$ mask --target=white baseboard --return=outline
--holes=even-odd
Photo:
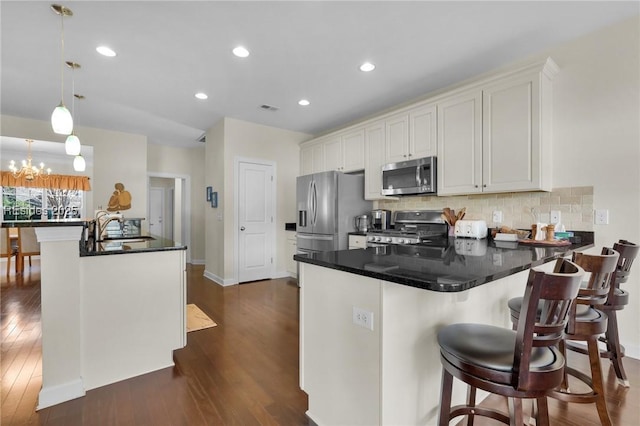
[[[209,271],[205,270],[203,276],[204,274],[204,277],[222,286],[228,286],[238,284],[238,281],[235,279],[226,279],[226,280],[214,274]]]
[[[44,387],[41,389],[39,394],[37,410],[43,409],[57,404],[81,397],[85,396],[85,390],[81,379],[79,379],[63,384],[54,386]]]
[[[205,265],[206,263],[207,262],[203,259],[191,259],[191,261],[187,263],[191,263],[193,265]]]
[[[286,271],[277,271],[271,278],[271,279],[288,278],[293,277],[291,278],[296,278],[295,274],[291,274],[290,272]]]

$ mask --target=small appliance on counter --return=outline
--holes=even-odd
[[[388,210],[378,209],[372,211],[371,214],[372,219],[371,222],[371,228],[374,230],[385,230],[390,229],[391,216],[391,212]]]
[[[487,237],[488,231],[487,225],[485,221],[481,220],[457,220],[455,223],[454,235],[456,238],[461,237],[478,239],[482,239]]]
[[[370,230],[372,228],[371,223],[369,216],[365,215],[357,215],[359,216],[355,216],[354,222],[355,226],[357,232],[366,232]]]

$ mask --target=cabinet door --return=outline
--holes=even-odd
[[[482,90],[472,90],[442,101],[437,106],[437,142],[438,157],[437,166],[437,180],[438,195],[466,194],[482,192]]]
[[[333,137],[323,143],[324,147],[324,170],[328,171],[333,170],[342,170],[343,166],[342,161],[342,148],[341,137],[340,136],[336,137]]]
[[[365,199],[370,200],[382,199],[385,198],[381,193],[382,183],[382,175],[381,168],[385,161],[385,125],[382,121],[368,126],[365,130]]]
[[[316,173],[325,171],[324,145],[321,143],[317,143],[312,146],[312,173]]]
[[[408,123],[409,121],[408,114],[403,114],[398,116],[392,117],[386,120],[385,124],[386,130],[386,162],[390,163],[408,160],[409,156],[408,148],[409,142]]]
[[[483,89],[483,180],[484,192],[498,192],[541,189],[540,174],[540,122],[539,83],[535,74],[497,83]]]
[[[305,145],[300,148],[300,175],[305,175],[310,174],[314,172],[313,167],[313,145]]]
[[[428,105],[409,112],[409,154],[410,158],[419,158],[436,155],[437,150],[436,133],[437,122],[436,121],[436,105]]]
[[[364,168],[364,129],[361,129],[355,132],[346,134],[342,138],[342,143],[343,165],[342,171],[347,172],[365,169]]]
[[[293,256],[297,253],[297,247],[295,235],[292,237],[287,236],[287,250],[286,254],[287,258],[287,272],[289,272],[291,276],[296,277],[297,275],[297,261],[293,260]]]

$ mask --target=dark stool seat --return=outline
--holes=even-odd
[[[618,252],[609,248],[603,248],[601,255],[591,255],[573,252],[573,261],[590,274],[588,282],[582,284],[575,302],[570,313],[564,339],[560,343],[559,348],[564,356],[567,348],[571,349],[578,348],[567,341],[582,341],[587,343],[587,349],[581,352],[588,354],[590,359],[590,376],[569,366],[565,368],[564,378],[560,387],[549,394],[553,398],[567,402],[582,403],[595,403],[602,425],[611,425],[605,399],[599,351],[597,341],[599,336],[607,331],[608,315],[599,307],[607,300],[611,286],[611,279],[616,268],[619,256]],[[568,374],[579,379],[590,387],[591,391],[583,393],[569,393]],[[517,321],[521,314],[523,302],[520,298],[515,298],[508,301],[512,321]],[[539,306],[537,315],[542,315]]]
[[[469,424],[473,424],[473,418],[477,415],[491,418],[507,424],[523,424],[522,398],[535,399],[537,408],[535,415],[538,425],[549,425],[546,395],[562,383],[565,360],[561,352],[556,346],[562,338],[569,311],[577,295],[584,270],[568,260],[558,259],[553,274],[531,269],[522,301],[522,319],[519,323],[516,331],[488,325],[474,324],[455,324],[444,327],[438,332],[438,343],[440,347],[443,370],[439,422],[441,426],[448,425],[450,420],[461,415],[467,415]],[[477,389],[505,396],[509,403],[509,413],[476,406],[475,397]],[[466,404],[451,408],[453,376],[469,385]]]

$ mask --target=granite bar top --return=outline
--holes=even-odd
[[[127,239],[121,239],[109,241],[94,242],[93,239],[85,235],[86,240],[79,240],[79,247],[80,257],[104,255],[125,254],[174,250],[186,250],[187,247],[172,240],[154,236],[131,237]],[[1,223],[1,228],[40,227],[81,226],[88,227],[90,222],[94,219],[53,219],[49,220],[35,220],[5,221]]]
[[[504,242],[485,239],[448,238],[444,247],[436,247],[424,245],[388,245],[363,249],[311,253],[311,254],[295,254],[293,260],[428,290],[442,292],[455,292],[464,291],[481,285],[569,255],[574,251],[593,247],[593,232],[580,233],[581,241],[568,246],[556,247],[526,245],[515,242]]]
[[[174,241],[156,236],[144,236],[142,237],[134,237],[119,239],[99,241],[94,244],[80,244],[80,257],[138,253],[177,250],[186,250],[187,247]]]

